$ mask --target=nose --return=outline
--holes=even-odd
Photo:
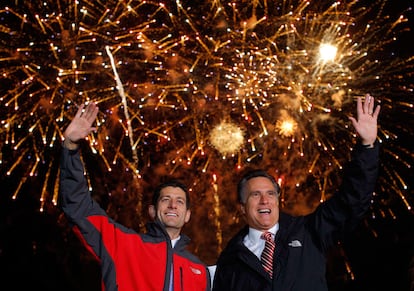
[[[171,208],[176,208],[176,201],[173,199],[172,198],[169,202],[168,207]]]
[[[267,204],[268,202],[268,196],[265,194],[261,194],[260,197],[260,201],[259,199],[260,204]]]

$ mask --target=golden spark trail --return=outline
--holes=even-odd
[[[118,91],[121,97],[123,106],[124,108],[124,114],[126,119],[128,131],[128,135],[131,148],[135,165],[135,168],[138,164],[138,156],[136,148],[134,146],[133,134],[133,130],[131,125],[131,121],[129,115],[128,109],[128,105],[127,103],[123,85],[120,79],[118,74],[113,56],[110,50],[109,46],[106,46],[106,51],[110,59],[111,65],[114,73]]]

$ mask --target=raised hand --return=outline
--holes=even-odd
[[[374,100],[375,98],[368,94],[365,97],[364,103],[362,103],[362,98],[358,96],[357,103],[357,120],[353,117],[349,117],[356,131],[361,139],[362,144],[365,145],[373,146],[377,136],[377,123],[378,117],[380,110],[380,104],[375,107]]]
[[[99,109],[95,103],[90,103],[85,107],[83,103],[79,108],[76,114],[64,132],[64,136],[65,140],[64,142],[64,146],[70,149],[76,149],[78,145],[79,140],[86,138],[91,132],[96,130],[96,127],[92,126],[96,118]]]

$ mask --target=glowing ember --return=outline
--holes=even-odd
[[[224,156],[231,155],[237,153],[245,142],[243,132],[236,124],[223,121],[219,124],[213,128],[210,134],[210,141],[213,146]]]

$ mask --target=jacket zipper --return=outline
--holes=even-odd
[[[181,291],[184,291],[183,280],[183,271],[181,265],[180,268],[180,279]]]

